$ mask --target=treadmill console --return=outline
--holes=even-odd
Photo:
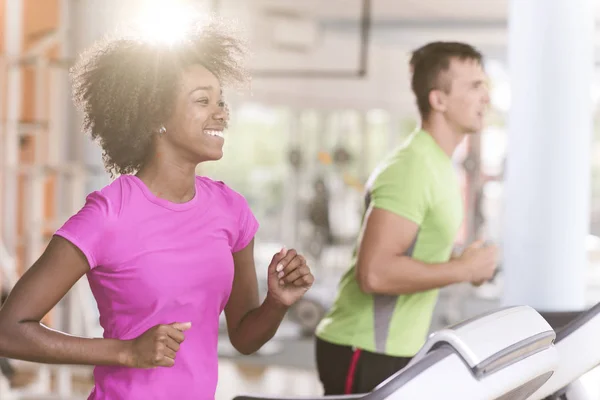
[[[481,376],[511,364],[519,360],[522,355],[544,349],[552,345],[556,337],[555,332],[547,322],[539,313],[529,306],[516,306],[493,311],[462,322],[431,334],[422,349],[414,358],[411,364],[416,362],[431,351],[443,345],[451,346],[459,355],[476,376]],[[501,327],[511,327],[511,329],[498,329]]]

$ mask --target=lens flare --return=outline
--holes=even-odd
[[[203,11],[189,5],[172,1],[152,1],[144,8],[139,17],[135,19],[134,24],[138,33],[147,40],[169,46],[174,45],[184,39],[192,23],[196,24],[200,21],[208,19]]]

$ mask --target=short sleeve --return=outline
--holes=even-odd
[[[74,215],[69,218],[55,233],[56,236],[60,236],[69,241],[78,248],[86,257],[91,270],[101,263],[102,257],[103,240],[105,236],[109,220],[110,205],[108,199],[101,192],[97,191],[89,194],[83,207]]]
[[[396,214],[412,221],[419,225],[423,222],[431,201],[431,177],[429,169],[424,160],[419,159],[416,154],[407,154],[407,155],[394,159],[385,165],[376,174],[370,188],[370,205]]]
[[[234,204],[237,209],[238,219],[238,236],[232,249],[234,253],[243,249],[251,242],[259,228],[259,224],[248,204],[247,200],[240,194],[236,192],[234,192],[235,199]]]

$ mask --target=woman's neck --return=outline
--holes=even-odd
[[[189,201],[194,197],[195,193],[196,166],[192,164],[179,161],[169,160],[169,157],[155,157],[152,161],[146,164],[136,175],[156,196],[175,203],[183,203]]]

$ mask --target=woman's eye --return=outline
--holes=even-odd
[[[208,99],[206,98],[201,98],[203,99],[198,99],[196,102],[204,104],[208,104]]]

